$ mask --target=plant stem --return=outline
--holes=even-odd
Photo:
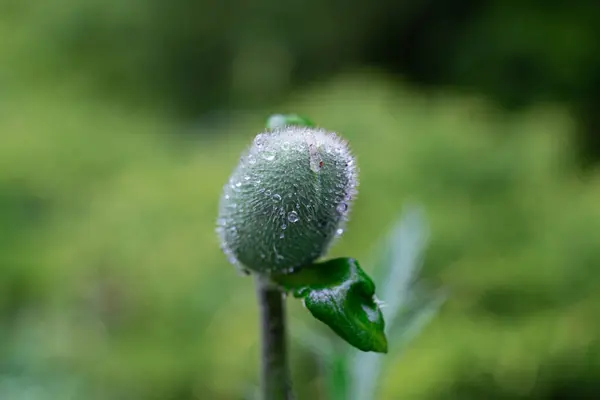
[[[287,356],[286,319],[284,297],[283,293],[267,281],[258,277],[256,281],[258,302],[260,311],[261,349],[261,386],[262,400],[292,400],[291,386]]]

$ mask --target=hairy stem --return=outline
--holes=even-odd
[[[288,365],[287,350],[285,305],[283,293],[264,279],[258,278],[256,280],[258,302],[260,311],[261,349],[261,386],[262,400],[292,400],[291,385]]]

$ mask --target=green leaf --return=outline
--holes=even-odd
[[[378,286],[381,299],[385,302],[384,315],[387,322],[386,329],[390,345],[390,351],[395,357],[399,356],[406,346],[436,314],[445,299],[445,295],[426,289],[418,279],[429,237],[429,230],[424,210],[419,205],[405,205],[403,215],[394,225],[378,252],[376,266],[374,275]],[[351,373],[350,386],[348,390],[350,400],[359,400],[378,397],[377,392],[381,371],[385,369],[384,360],[370,354],[356,353],[349,362]]]
[[[296,298],[301,298],[305,306],[315,318],[326,324],[339,336],[358,349],[367,352],[387,353],[388,347],[383,316],[375,296],[375,285],[372,280],[361,268],[357,261],[351,258],[339,258],[307,266],[292,274],[280,274],[271,276],[272,280],[286,290],[291,291]]]
[[[284,127],[292,125],[308,127],[313,127],[316,125],[307,118],[300,116],[296,114],[274,114],[268,118],[266,125],[267,129],[275,129]]]
[[[413,293],[411,298],[404,302],[402,309],[398,314],[389,330],[389,335],[394,344],[395,353],[402,351],[403,346],[418,335],[427,323],[429,323],[438,312],[447,299],[448,295],[444,290],[433,291],[422,288],[419,294]]]
[[[429,241],[429,229],[424,210],[420,206],[409,204],[404,207],[402,215],[393,227],[386,240],[379,256],[379,260],[375,264],[375,279],[380,286],[380,294],[386,305],[384,313],[389,323],[387,328],[389,333],[405,304],[411,297],[416,287],[416,282],[422,266],[425,251]]]
[[[349,386],[346,359],[345,354],[336,353],[329,360],[328,371],[329,379],[326,379],[328,397],[325,398],[332,400],[347,400],[349,396],[348,390]]]

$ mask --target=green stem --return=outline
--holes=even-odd
[[[258,302],[260,311],[261,328],[261,359],[262,363],[261,376],[261,384],[262,400],[292,400],[291,385],[287,355],[286,320],[284,294],[266,280],[257,277],[256,281]]]

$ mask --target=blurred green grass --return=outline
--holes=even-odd
[[[68,372],[81,378],[99,398],[158,399],[193,398],[240,399],[257,379],[257,313],[251,280],[237,276],[220,251],[214,229],[219,193],[238,157],[271,112],[298,112],[349,139],[361,169],[359,195],[348,229],[330,256],[352,255],[368,269],[372,249],[393,224],[405,200],[423,203],[431,224],[432,241],[425,258],[424,278],[450,289],[451,297],[439,316],[384,375],[383,398],[516,398],[551,392],[564,371],[554,364],[579,366],[574,380],[599,372],[598,284],[600,257],[600,182],[598,174],[583,178],[575,173],[571,141],[572,120],[560,109],[547,105],[524,114],[504,115],[478,99],[444,93],[426,95],[395,85],[374,71],[363,71],[305,90],[277,109],[237,116],[216,128],[196,125],[197,135],[173,134],[186,129],[176,121],[141,107],[134,111],[64,88],[48,86],[25,90],[0,105],[0,319],[7,338],[0,345],[0,355],[34,331],[40,362],[67,365]],[[294,345],[294,368],[300,396],[319,397],[319,377],[309,356]],[[299,304],[293,303],[292,314],[299,319],[307,316]]]

